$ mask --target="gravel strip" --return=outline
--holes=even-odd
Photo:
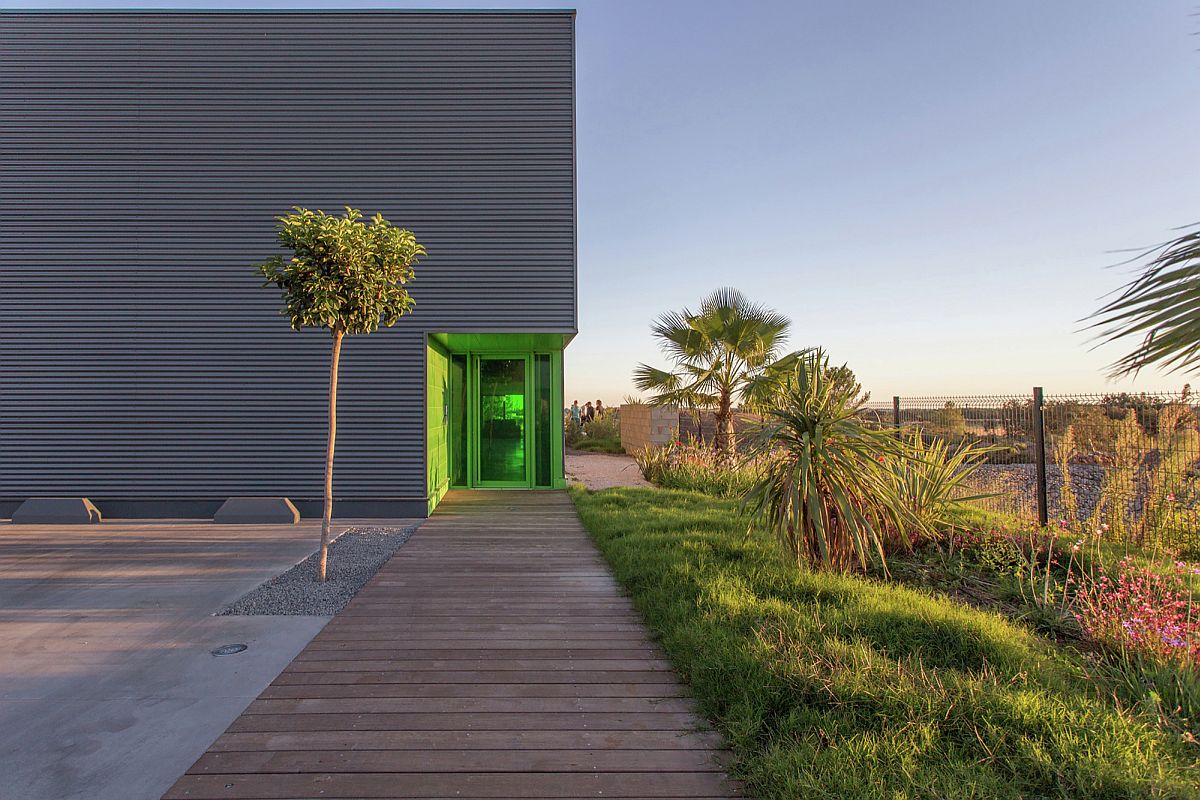
[[[349,528],[330,544],[327,568],[327,581],[323,584],[316,581],[318,556],[316,552],[287,571],[263,583],[220,611],[215,615],[296,615],[333,616],[342,610],[354,596],[396,552],[420,525],[416,524],[403,528],[361,527]]]
[[[1036,508],[1036,466],[1032,464],[1016,464],[1012,465],[983,465],[976,473],[981,480],[981,487],[984,491],[1004,494],[1015,506],[1028,511]],[[1105,476],[1104,468],[1096,465],[1072,464],[1069,469],[1080,520],[1089,519],[1100,499]],[[1057,465],[1047,464],[1047,494],[1049,515],[1052,520],[1062,517],[1061,499],[1063,480],[1062,471]],[[1134,508],[1140,508],[1140,502],[1134,501]]]

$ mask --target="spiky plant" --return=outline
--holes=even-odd
[[[677,405],[687,409],[712,409],[715,415],[716,429],[714,445],[723,463],[731,463],[736,450],[733,420],[734,402],[754,406],[772,393],[778,378],[785,374],[797,354],[780,355],[791,324],[787,317],[769,308],[752,302],[736,289],[722,288],[705,297],[696,313],[686,309],[661,315],[652,325],[652,332],[672,364],[670,369],[661,369],[642,364],[634,371],[634,383],[638,390],[649,393],[651,403],[657,405]]]
[[[960,524],[958,513],[965,504],[990,497],[991,493],[981,493],[974,487],[973,476],[985,462],[987,454],[1000,448],[981,445],[971,441],[964,441],[952,446],[940,437],[925,438],[916,431],[906,442],[905,451],[901,457],[888,459],[897,495],[916,522],[908,528],[909,537],[947,534]]]
[[[754,443],[754,453],[764,461],[763,474],[746,496],[745,505],[754,517],[779,538],[798,562],[839,570],[886,565],[886,547],[898,534],[919,523],[898,494],[889,460],[906,457],[906,447],[889,429],[871,429],[858,415],[863,401],[831,368],[823,351],[818,350],[799,355],[778,396],[778,407],[768,411],[761,431]]]
[[[1094,313],[1092,328],[1098,329],[1098,338],[1103,342],[1125,342],[1131,339],[1140,341],[1132,350],[1111,365],[1112,377],[1122,377],[1138,373],[1144,366],[1155,365],[1168,372],[1195,373],[1200,367],[1200,230],[1193,230],[1165,244],[1145,252],[1141,257],[1149,260],[1141,274],[1122,288],[1118,296]]]

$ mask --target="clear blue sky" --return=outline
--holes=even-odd
[[[850,365],[878,399],[897,394],[1022,392],[1037,382],[1053,392],[1107,389],[1102,367],[1119,353],[1091,351],[1076,322],[1125,279],[1113,251],[1161,242],[1177,227],[1200,221],[1200,22],[1197,0],[1078,0],[1003,2],[674,2],[599,0],[577,5],[580,334],[568,351],[567,398],[621,400],[636,362],[660,363],[647,326],[660,311],[695,304],[708,290],[730,284],[792,316],[795,346],[821,345]],[[422,7],[560,7],[571,3],[421,3]],[[324,7],[330,3],[190,3],[179,7]],[[1144,374],[1134,388],[1178,388],[1185,379]],[[10,3],[1,6],[132,7],[133,3]],[[351,7],[407,7],[395,4],[351,2]]]

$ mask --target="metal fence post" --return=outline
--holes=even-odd
[[[1043,412],[1043,387],[1033,387],[1032,408],[1036,466],[1036,490],[1038,522],[1040,526],[1045,527],[1048,523],[1047,478],[1046,461],[1045,430]]]
[[[901,438],[900,427],[900,396],[893,396],[893,402],[892,406],[893,416],[893,422],[895,430],[895,435],[897,439]]]

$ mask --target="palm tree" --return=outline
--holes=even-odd
[[[762,403],[797,357],[796,352],[779,357],[791,323],[786,316],[750,301],[737,289],[722,287],[704,298],[697,313],[686,309],[661,315],[651,326],[652,333],[674,365],[669,371],[642,364],[634,371],[634,382],[639,390],[652,393],[651,403],[657,405],[677,405],[691,409],[714,409],[716,425],[714,445],[722,461],[729,464],[736,452],[732,411],[735,401],[751,406]]]
[[[1107,343],[1139,337],[1141,343],[1111,366],[1111,376],[1119,377],[1135,374],[1144,366],[1155,364],[1169,372],[1197,372],[1200,368],[1200,230],[1193,230],[1174,240],[1145,252],[1138,258],[1150,258],[1144,271],[1123,287],[1119,295],[1093,315],[1093,328],[1099,328],[1098,338]]]

